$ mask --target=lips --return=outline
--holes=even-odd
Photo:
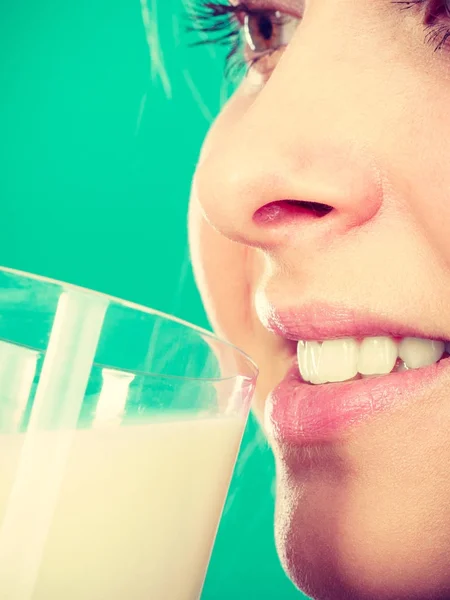
[[[445,339],[445,333],[437,330],[425,332],[416,327],[396,322],[372,313],[363,313],[344,307],[329,305],[323,303],[309,304],[300,308],[279,310],[272,306],[264,303],[260,300],[257,305],[258,316],[265,327],[270,331],[289,340],[320,341],[331,339],[347,337],[354,337],[389,336],[398,338],[411,337],[435,339]]]
[[[388,412],[410,404],[427,388],[437,383],[447,370],[450,374],[450,358],[446,358],[429,366],[399,373],[395,372],[371,378],[319,385],[306,384],[300,376],[297,361],[293,360],[291,367],[284,379],[269,396],[266,404],[265,425],[268,435],[278,442],[298,445],[324,442],[339,439],[360,424]],[[344,337],[366,337],[380,335],[398,337],[444,338],[442,331],[427,332],[382,319],[372,314],[365,315],[351,310],[321,304],[293,310],[277,311],[272,307],[267,307],[262,318],[267,328],[288,340],[323,340]]]
[[[410,404],[425,387],[433,384],[445,370],[450,370],[450,359],[445,359],[428,367],[366,379],[314,386],[301,381],[296,365],[292,368],[281,384],[270,394],[266,406],[265,426],[269,435],[278,441],[296,444],[330,441],[337,438],[354,426],[387,411]]]

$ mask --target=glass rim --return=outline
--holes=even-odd
[[[20,270],[7,267],[0,265],[0,273],[4,273],[27,279],[58,286],[65,289],[83,293],[105,299],[117,305],[120,305],[142,313],[159,317],[185,327],[213,340],[228,348],[242,357],[250,368],[253,374],[238,373],[226,377],[216,378],[187,377],[172,375],[162,375],[155,373],[150,373],[144,375],[146,376],[160,377],[162,379],[175,379],[188,381],[207,382],[216,382],[227,381],[240,378],[244,378],[255,382],[259,374],[259,370],[253,359],[245,352],[232,343],[218,336],[213,332],[191,323],[180,318],[146,306],[95,290],[74,284],[44,276],[35,274]],[[112,368],[105,365],[101,365],[106,368]]]

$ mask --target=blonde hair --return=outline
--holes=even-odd
[[[151,74],[153,81],[159,80],[167,96],[171,98],[172,91],[170,82],[164,62],[162,52],[158,27],[157,8],[156,4],[158,0],[140,0],[142,16],[148,45],[150,53],[150,64]]]

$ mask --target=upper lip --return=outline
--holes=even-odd
[[[359,338],[381,336],[398,337],[396,338],[413,337],[446,341],[441,332],[424,332],[416,327],[394,321],[371,312],[364,312],[343,306],[317,302],[289,308],[278,308],[268,303],[258,303],[257,310],[260,320],[268,330],[289,340],[300,341],[321,341],[346,337]]]

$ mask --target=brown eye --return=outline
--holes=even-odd
[[[431,23],[437,19],[444,16],[450,17],[450,0],[432,0],[429,7],[426,19],[428,23]]]
[[[299,19],[284,14],[279,11],[262,11],[260,12],[249,13],[245,15],[243,24],[245,40],[250,50],[256,54],[261,54],[274,51],[288,44],[292,36],[298,25]]]
[[[447,17],[450,16],[450,0],[442,0],[442,13],[446,15]]]

